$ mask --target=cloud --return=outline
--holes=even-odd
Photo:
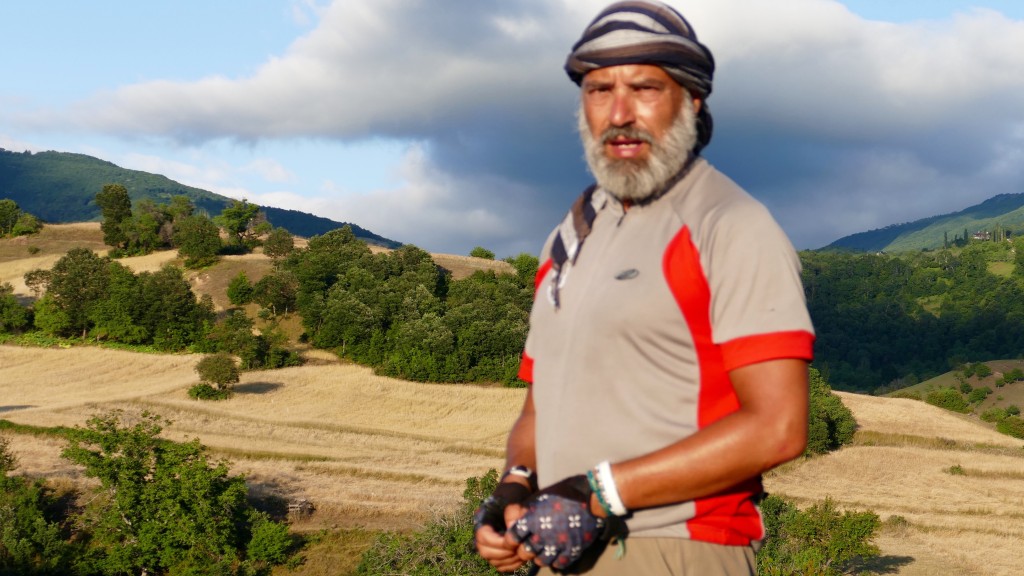
[[[383,139],[415,143],[403,163],[403,181],[391,189],[354,195],[339,184],[324,196],[304,201],[318,213],[351,221],[382,234],[435,249],[461,251],[482,244],[503,255],[536,248],[588,180],[574,131],[575,90],[561,70],[565,54],[584,25],[606,2],[590,0],[510,0],[494,3],[453,0],[336,1],[328,5],[298,0],[291,5],[300,17],[318,17],[315,27],[248,77],[213,76],[190,82],[157,81],[124,86],[81,102],[65,115],[40,110],[33,121],[78,125],[80,129],[199,147],[228,140],[246,144],[309,138],[349,143]],[[985,9],[974,9],[946,19],[896,24],[862,19],[834,0],[693,0],[680,6],[716,57],[718,68],[710,104],[717,133],[706,153],[714,163],[769,206],[801,249],[822,246],[842,235],[959,209],[999,193],[1024,192],[1020,159],[1024,154],[1024,23]],[[268,159],[254,163],[272,183],[288,184],[292,169]],[[279,186],[265,196],[299,204],[305,196]]]

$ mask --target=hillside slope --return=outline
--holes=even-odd
[[[885,251],[890,252],[915,251],[942,248],[946,240],[952,241],[957,236],[963,237],[965,229],[970,235],[980,231],[992,231],[997,227],[1019,233],[1024,232],[1024,194],[1002,194],[957,212],[925,218],[916,221],[888,226],[884,228],[854,234],[838,239],[823,249],[842,249],[871,252]]]
[[[173,196],[182,195],[190,198],[198,208],[216,217],[232,199],[197,188],[181,184],[161,175],[122,168],[112,163],[86,155],[51,151],[36,153],[8,151],[0,148],[0,199],[7,198],[16,202],[21,209],[51,223],[64,223],[99,220],[100,212],[94,197],[107,184],[116,183],[125,185],[134,204],[144,198],[166,204]],[[392,248],[399,247],[401,243],[378,235],[354,224],[335,221],[299,211],[268,207],[261,207],[269,222],[299,236],[310,237],[349,225],[357,237],[370,243]]]

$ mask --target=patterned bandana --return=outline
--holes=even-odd
[[[706,100],[711,92],[715,64],[710,50],[701,43],[685,18],[674,9],[662,3],[644,0],[618,2],[610,5],[593,20],[573,47],[564,67],[570,78],[579,86],[587,73],[598,68],[628,64],[649,64],[659,66],[694,97],[700,98],[703,102],[698,113],[698,140],[693,153],[698,153],[711,140],[713,121]]]

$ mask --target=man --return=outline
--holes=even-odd
[[[520,376],[531,383],[522,411],[508,438],[506,475],[476,515],[477,551],[500,571],[512,571],[530,561],[551,571],[605,575],[726,575],[755,573],[754,549],[765,534],[756,502],[762,494],[760,474],[803,453],[807,431],[807,362],[811,359],[814,334],[804,300],[796,252],[764,207],[699,156],[712,134],[708,104],[714,67],[712,56],[678,11],[655,1],[628,1],[609,5],[588,27],[567,59],[566,72],[581,88],[580,130],[587,161],[598,184],[586,191],[545,244]]]

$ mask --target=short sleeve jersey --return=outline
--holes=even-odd
[[[520,377],[531,383],[536,413],[537,466],[541,487],[589,469],[602,460],[621,461],[668,446],[738,409],[739,405],[727,373],[738,367],[779,358],[811,359],[814,334],[804,298],[797,253],[765,207],[700,157],[687,175],[659,199],[627,208],[611,197],[597,215],[574,264],[563,277],[557,307],[551,297],[550,238],[543,252]],[[746,545],[763,537],[764,528],[755,501],[762,491],[759,477],[718,494],[680,504],[636,511],[628,521],[631,535],[687,538],[729,545]]]

